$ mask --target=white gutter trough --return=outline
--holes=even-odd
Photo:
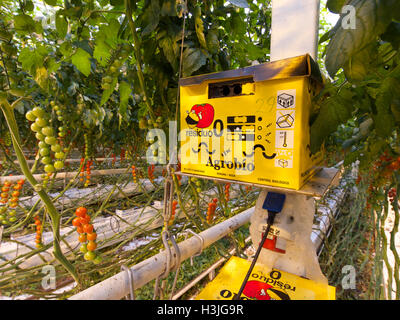
[[[204,240],[203,246],[199,238],[194,236],[179,243],[178,244],[182,262],[219,240],[238,228],[250,221],[250,218],[254,211],[254,207],[242,212],[227,220],[204,231],[199,234]],[[128,294],[130,286],[129,279],[127,272],[123,271],[69,298],[71,300],[119,300]],[[134,286],[135,289],[143,286],[152,280],[157,278],[165,272],[167,261],[167,254],[165,249],[158,254],[135,265],[131,268]],[[171,249],[171,270],[175,265],[175,261],[176,254],[173,246]]]

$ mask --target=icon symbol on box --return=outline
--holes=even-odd
[[[278,162],[279,166],[282,166],[280,167],[284,168],[288,167],[289,163],[287,160],[283,159],[278,159]]]
[[[294,96],[286,93],[281,93],[283,94],[278,95],[277,101],[279,105],[285,108],[288,108],[294,105]]]
[[[294,119],[291,114],[285,114],[279,117],[278,118],[276,122],[279,128],[289,128],[293,126],[294,120]]]

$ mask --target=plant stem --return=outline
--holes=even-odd
[[[156,119],[154,114],[148,97],[143,73],[142,68],[141,57],[140,50],[139,39],[136,32],[136,27],[134,22],[132,18],[132,10],[130,0],[124,0],[125,4],[126,14],[132,34],[134,47],[136,64],[138,77],[141,89],[142,89],[150,117],[154,124]]]
[[[15,118],[13,108],[5,99],[0,102],[0,107],[3,113],[9,128],[15,152],[18,159],[21,170],[30,184],[31,184],[45,205],[51,218],[54,239],[53,240],[53,255],[72,276],[77,283],[80,284],[78,275],[74,267],[66,258],[63,254],[59,243],[60,241],[60,216],[55,207],[51,199],[38,183],[32,174],[20,146],[20,138],[17,124]]]

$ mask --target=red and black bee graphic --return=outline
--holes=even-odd
[[[190,111],[187,112],[188,114],[185,120],[189,127],[205,128],[209,127],[212,123],[214,119],[214,110],[213,106],[207,103],[203,104],[197,104],[192,107]]]

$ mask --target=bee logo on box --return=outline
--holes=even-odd
[[[185,120],[189,127],[194,128],[194,127],[201,128],[205,128],[209,127],[212,123],[214,119],[214,110],[213,106],[207,103],[203,104],[197,104],[192,107],[190,111],[191,112],[187,111],[188,114]]]

